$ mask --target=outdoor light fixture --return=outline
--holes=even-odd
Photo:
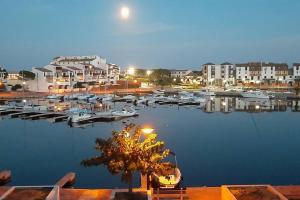
[[[23,99],[22,102],[25,103],[28,101],[25,99]]]
[[[222,103],[223,106],[226,106],[226,102],[224,100]]]
[[[147,69],[146,74],[149,76],[152,72],[153,71],[148,70]]]
[[[261,107],[258,105],[256,105],[255,108],[258,109]]]
[[[151,134],[154,130],[154,129],[150,127],[146,127],[141,129],[144,134]]]
[[[130,75],[134,75],[135,71],[135,68],[133,67],[129,67],[127,71],[128,74]]]
[[[26,82],[25,81],[21,84],[26,85]]]
[[[134,80],[134,83],[137,83],[137,80]]]

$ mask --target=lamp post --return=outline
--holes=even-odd
[[[129,79],[128,75],[129,75],[133,76],[135,73],[135,68],[133,67],[129,67],[127,70],[126,82],[127,96],[128,94],[128,88],[129,90],[128,85],[128,77]]]
[[[149,78],[152,72],[151,70],[147,70],[146,72],[148,79],[148,87],[150,84],[150,78]]]
[[[22,85],[23,91],[23,100],[25,100],[25,87],[26,83],[23,79]]]

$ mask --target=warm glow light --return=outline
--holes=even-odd
[[[150,134],[155,130],[152,128],[146,127],[141,129],[144,134]]]
[[[146,72],[148,76],[153,72],[149,70],[148,70]]]
[[[173,81],[175,82],[176,80],[174,77]]]
[[[27,102],[26,99],[21,100],[24,102],[22,103],[26,103]]]
[[[193,83],[196,83],[196,80],[194,78]]]
[[[120,11],[121,18],[124,19],[128,19],[130,15],[130,9],[128,7],[124,6],[123,6]]]
[[[261,107],[258,105],[256,105],[255,108],[258,109]]]
[[[59,85],[60,83],[60,81],[55,82]]]
[[[26,85],[26,82],[25,81],[21,84]]]
[[[127,73],[130,75],[134,75],[135,71],[135,68],[134,67],[130,67],[129,69],[128,67]]]
[[[134,80],[134,83],[137,83],[137,80]]]
[[[222,104],[224,106],[226,106],[226,102],[223,101]]]

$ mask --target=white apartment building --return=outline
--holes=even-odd
[[[36,79],[33,83],[39,86],[31,86],[32,90],[42,92],[46,92],[52,89],[66,89],[73,88],[76,83],[91,83],[97,85],[100,83],[115,83],[119,79],[119,75],[120,69],[117,65],[113,64],[106,64],[106,60],[98,56],[61,56],[53,59],[49,65],[42,67],[33,68],[32,72],[36,74]]]
[[[115,64],[109,63],[108,64],[108,70],[107,77],[108,83],[114,84],[118,81],[116,80],[119,80],[120,71],[121,71],[119,66]]]
[[[293,66],[293,78],[296,79],[300,79],[300,63],[294,63]]]
[[[287,83],[289,80],[288,65],[284,63],[269,63],[253,62],[249,62],[251,63],[236,64],[236,78],[237,82],[250,83],[259,83],[263,82],[267,83],[278,82]]]
[[[4,68],[0,66],[0,81],[3,82],[6,80],[6,73],[7,73],[5,69]]]
[[[32,68],[32,71],[35,75],[35,80],[31,81],[29,84],[30,89],[31,91],[42,92],[48,92],[53,89],[54,89],[55,85],[54,76],[55,72],[53,72],[50,70],[46,68],[40,67],[35,67],[37,68]]]
[[[234,69],[234,65],[230,63],[226,62],[221,64],[207,63],[203,65],[203,78],[207,86],[208,85],[214,85],[221,86],[227,84],[231,85],[235,84],[235,78]]]
[[[182,79],[188,74],[192,72],[191,70],[170,70],[171,76],[171,78],[177,78]]]
[[[97,55],[93,55],[91,56],[60,56],[53,59],[52,64],[57,64],[63,67],[75,67],[81,69],[83,72],[83,82],[94,82],[113,83],[114,85],[119,78],[120,69],[117,65],[113,64],[107,64],[106,59],[98,56]]]

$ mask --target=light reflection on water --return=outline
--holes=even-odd
[[[281,100],[263,101],[256,101],[225,97],[223,98],[215,98],[200,106],[187,106],[183,107],[164,105],[159,105],[147,107],[139,106],[140,117],[127,119],[138,124],[152,123],[159,134],[159,138],[165,140],[167,147],[176,152],[179,164],[183,174],[185,185],[208,185],[266,183],[275,184],[300,184],[299,179],[300,175],[299,166],[300,138],[299,113],[291,111],[299,111],[298,101],[285,101]],[[122,121],[103,123],[95,123],[83,128],[69,128],[65,122],[52,124],[45,120],[32,121],[6,118],[0,121],[0,169],[11,169],[13,173],[12,185],[53,184],[67,172],[72,171],[77,172],[77,180],[76,187],[98,187],[111,188],[124,186],[120,181],[120,177],[110,175],[104,167],[84,168],[79,164],[82,159],[96,155],[94,148],[94,142],[97,137],[108,137],[112,130],[120,130],[123,125]],[[114,106],[122,107],[125,103],[118,103]]]

